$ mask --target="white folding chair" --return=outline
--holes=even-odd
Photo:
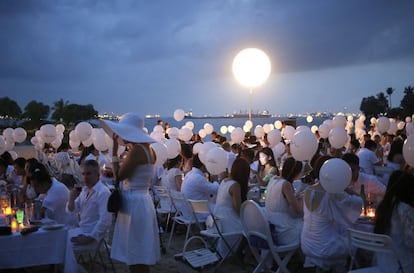
[[[89,245],[82,245],[78,247],[74,247],[74,252],[76,257],[79,264],[86,265],[89,270],[87,271],[95,272],[94,264],[98,264],[103,267],[103,268],[106,273],[107,265],[102,257],[102,252],[105,252],[109,261],[111,268],[114,273],[116,272],[115,267],[111,258],[110,257],[110,247],[105,238],[103,238],[97,243]]]
[[[169,191],[166,187],[162,186],[153,186],[153,190],[155,195],[153,199],[157,199],[156,209],[157,215],[166,215],[166,222],[163,230],[167,230],[170,221],[171,215],[175,213],[175,209],[172,203],[171,197]]]
[[[175,214],[172,218],[173,224],[171,230],[167,248],[169,248],[171,244],[172,238],[175,230],[176,224],[186,225],[186,233],[184,243],[188,239],[191,228],[192,225],[197,223],[193,215],[190,207],[188,203],[186,198],[184,197],[183,193],[176,191],[170,191],[171,200],[175,210]]]
[[[397,262],[398,266],[393,272],[399,272],[404,273],[402,265],[395,247],[393,242],[390,236],[383,234],[378,234],[370,232],[367,232],[349,228],[347,231],[348,233],[348,239],[350,244],[351,250],[351,257],[350,272],[355,273],[372,273],[383,272],[379,267],[375,266],[371,266],[352,270],[353,266],[357,266],[356,251],[358,248],[366,250],[373,252],[382,253],[386,253],[393,256]]]
[[[263,268],[267,266],[267,261],[271,259],[277,263],[278,267],[277,272],[289,273],[287,265],[293,255],[300,247],[300,243],[294,243],[287,245],[278,245],[274,242],[269,223],[266,218],[262,210],[257,203],[251,200],[247,200],[242,205],[240,214],[241,220],[244,230],[244,234],[248,242],[250,248],[255,258],[259,262],[253,273],[261,272]]]
[[[238,245],[243,235],[243,231],[233,232],[222,232],[221,228],[217,221],[218,219],[214,216],[209,207],[207,200],[188,200],[189,203],[195,218],[200,229],[200,234],[204,236],[212,239],[212,246],[216,250],[217,242],[221,239],[227,250],[224,255],[217,253],[222,257],[222,262],[229,256],[235,254],[234,247]],[[203,216],[209,215],[213,222],[213,228],[209,229],[203,229],[199,219],[198,215],[205,215]],[[240,236],[240,239],[236,240],[231,244],[228,239],[235,236]]]

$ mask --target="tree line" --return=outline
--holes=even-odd
[[[19,125],[27,129],[36,129],[45,123],[54,122],[60,122],[69,125],[73,125],[81,121],[92,119],[97,117],[98,113],[92,104],[83,105],[70,103],[62,99],[59,100],[53,103],[52,107],[41,102],[34,100],[31,101],[24,107],[23,112],[17,102],[7,97],[2,97],[0,100],[0,118],[12,120],[23,120],[23,124]]]
[[[403,91],[404,95],[398,107],[392,107],[392,95],[395,91],[395,89],[389,86],[384,92],[380,92],[375,96],[364,97],[361,102],[360,110],[365,116],[369,118],[371,117],[386,116],[390,118],[403,119],[408,116],[411,117],[414,113],[414,87],[410,86],[406,86]]]

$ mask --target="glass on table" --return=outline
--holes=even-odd
[[[22,224],[24,219],[24,210],[20,209],[17,209],[16,212],[16,217],[18,224]]]

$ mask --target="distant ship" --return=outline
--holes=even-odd
[[[262,110],[264,111],[253,113],[251,113],[251,117],[254,118],[268,118],[272,116],[269,112],[268,110]],[[239,112],[238,113],[234,113],[233,112],[232,117],[237,118],[249,118],[249,113]]]

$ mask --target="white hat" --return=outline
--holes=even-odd
[[[123,140],[128,142],[137,143],[152,143],[157,142],[147,134],[144,130],[144,120],[138,114],[134,113],[127,113],[122,115],[119,122],[114,122],[106,120],[99,120],[101,126],[107,134],[112,138],[114,133],[119,136]]]

